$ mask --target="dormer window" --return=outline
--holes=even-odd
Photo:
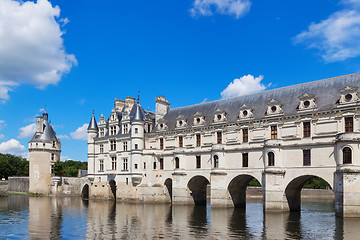
[[[162,119],[161,118],[158,122],[158,123],[157,127],[159,131],[163,131],[167,129],[167,126],[164,120]]]
[[[311,94],[306,93],[299,97],[299,99],[300,101],[297,109],[300,111],[304,110],[308,110],[316,108],[317,106],[315,102],[315,96]]]
[[[341,94],[339,102],[341,104],[346,104],[355,102],[359,100],[357,90],[359,89],[356,87],[347,86],[340,91]]]
[[[175,119],[177,120],[176,123],[176,127],[179,128],[185,127],[187,126],[187,122],[184,116],[182,115],[179,116]]]
[[[240,108],[240,112],[239,117],[240,119],[249,118],[253,117],[253,113],[251,107],[250,107],[245,104]]]
[[[217,122],[222,122],[226,121],[226,112],[219,109],[218,108],[215,112],[214,120],[215,124]]]
[[[268,108],[266,114],[269,115],[281,114],[283,112],[281,106],[281,102],[277,100],[273,99],[268,102]]]
[[[204,125],[205,123],[205,117],[200,113],[198,112],[193,115],[194,118],[193,125],[197,126],[198,125]]]

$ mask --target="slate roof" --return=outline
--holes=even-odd
[[[135,103],[132,108],[129,115],[130,119],[130,121],[145,121],[146,117],[146,114],[144,110],[140,104],[139,103]]]
[[[219,109],[227,113],[227,119],[226,123],[230,123],[237,122],[241,107],[245,104],[250,108],[253,109],[253,119],[262,119],[265,117],[269,101],[273,99],[280,101],[284,116],[285,115],[293,115],[298,113],[299,98],[306,93],[314,95],[317,107],[316,111],[330,110],[335,108],[340,97],[340,90],[348,86],[360,88],[360,73],[353,74],[337,77],[311,82],[275,89],[247,95],[198,104],[194,105],[170,109],[164,117],[164,119],[168,126],[168,130],[175,130],[176,118],[182,114],[188,122],[187,128],[191,128],[193,125],[194,114],[199,113],[205,116],[205,126],[212,124],[215,115],[215,111]]]
[[[51,125],[48,121],[47,117],[47,113],[46,115],[46,117],[44,113],[44,123],[43,127],[44,127],[43,133],[35,133],[33,137],[30,141],[31,142],[50,142],[54,141],[59,142],[57,138],[56,139],[56,134]]]
[[[93,112],[91,120],[87,129],[88,130],[94,130],[98,131],[98,126]]]

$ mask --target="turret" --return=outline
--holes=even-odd
[[[157,123],[159,119],[162,119],[166,114],[170,108],[170,105],[166,99],[165,101],[165,97],[161,95],[159,95],[156,99],[155,97],[156,105],[156,110],[155,114],[156,114],[155,118],[156,122]]]
[[[94,110],[87,130],[88,134],[88,173],[89,177],[94,174],[95,168],[95,143],[94,139],[97,135],[99,130],[98,127],[94,114]]]

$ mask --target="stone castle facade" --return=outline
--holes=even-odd
[[[90,182],[90,197],[113,198],[128,200],[202,204],[206,202],[207,186],[210,190],[211,206],[245,206],[245,192],[248,182],[255,178],[262,184],[264,195],[264,209],[269,210],[300,210],[300,191],[305,182],[314,177],[320,177],[327,181],[335,192],[337,214],[360,215],[360,200],[354,200],[360,193],[360,147],[360,102],[359,97],[360,73],[349,75],[296,85],[237,97],[172,109],[163,95],[155,98],[156,112],[145,111],[137,100],[128,96],[125,101],[115,100],[114,108],[107,119],[102,114],[98,123],[93,114],[88,129],[88,175]]]

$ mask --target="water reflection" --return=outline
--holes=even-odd
[[[183,206],[164,204],[141,204],[117,203],[110,201],[84,201],[79,198],[36,198],[18,195],[11,195],[6,198],[0,198],[0,238],[61,239],[181,239],[313,239],[357,239],[360,232],[358,227],[359,219],[345,219],[336,217],[332,202],[302,202],[302,211],[295,213],[263,213],[262,201],[248,202],[246,209],[220,208],[210,208],[210,206]]]

